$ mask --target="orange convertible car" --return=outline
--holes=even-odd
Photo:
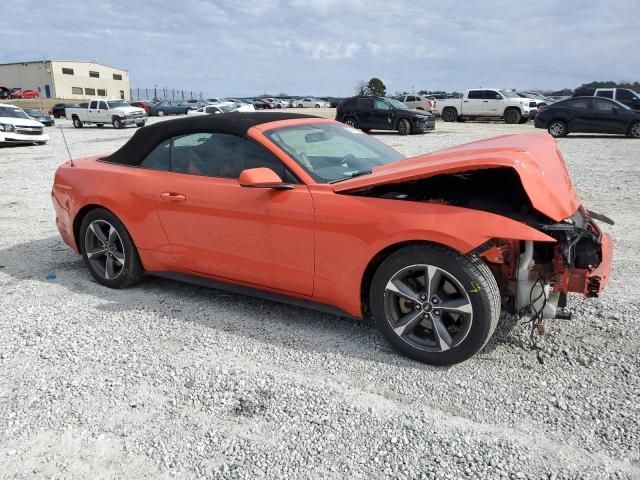
[[[193,117],[157,123],[140,129],[122,148],[109,156],[81,158],[58,167],[52,193],[57,224],[64,241],[82,255],[88,269],[99,283],[115,289],[135,284],[146,273],[311,306],[360,319],[371,318],[396,349],[417,360],[434,364],[449,364],[465,360],[481,349],[492,335],[502,308],[535,321],[556,317],[565,305],[568,291],[598,297],[609,278],[612,256],[612,241],[593,221],[609,219],[582,208],[554,140],[547,133],[503,136],[408,159],[367,134],[331,120],[296,114],[251,112]]]

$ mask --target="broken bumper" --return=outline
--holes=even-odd
[[[610,234],[603,233],[601,241],[602,260],[599,266],[587,274],[583,293],[588,297],[599,297],[607,284],[610,278],[612,268],[613,252],[613,239]]]

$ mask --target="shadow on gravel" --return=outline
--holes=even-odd
[[[6,274],[17,281],[0,282],[0,286],[9,287],[21,281],[37,281],[61,286],[74,293],[91,296],[103,300],[95,308],[106,313],[133,312],[153,312],[159,317],[175,321],[192,323],[284,348],[337,354],[377,363],[381,362],[406,368],[439,370],[445,372],[446,368],[423,365],[396,354],[374,327],[366,323],[289,305],[223,291],[194,286],[151,276],[145,277],[139,285],[125,290],[112,290],[98,284],[89,274],[80,256],[75,254],[57,235],[0,249],[0,274]],[[485,350],[489,352],[502,343],[510,341],[500,337],[509,335],[515,325],[501,324]],[[477,359],[490,359],[480,354]]]

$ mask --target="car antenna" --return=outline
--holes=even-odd
[[[63,138],[65,145],[66,149],[70,159],[70,163],[72,167],[74,166],[73,159],[70,152],[67,141],[65,136],[61,125],[60,124],[59,128]]]

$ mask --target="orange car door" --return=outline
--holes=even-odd
[[[204,133],[176,137],[171,145],[171,171],[156,177],[156,201],[160,219],[171,244],[174,256],[182,268],[198,273],[297,294],[311,296],[313,292],[314,262],[314,212],[311,194],[305,185],[299,184],[290,190],[275,190],[267,188],[246,188],[239,185],[237,178],[243,169],[261,166],[273,167],[282,177],[285,168],[280,161],[261,147],[243,138],[217,133]]]

